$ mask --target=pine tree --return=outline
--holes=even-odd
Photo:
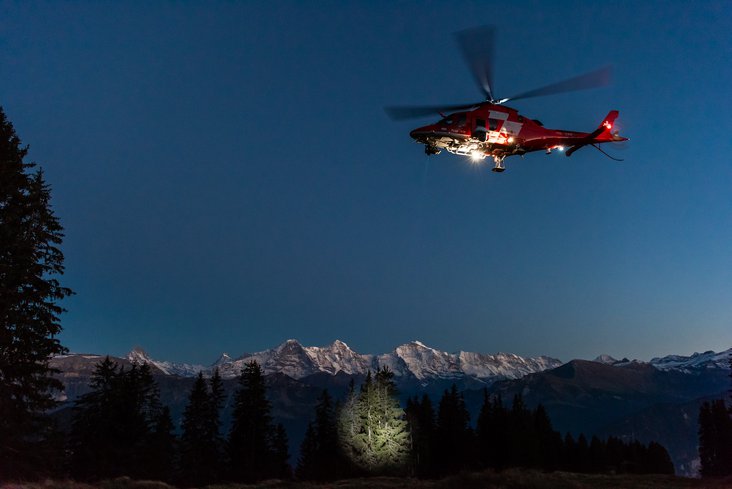
[[[266,387],[264,377],[260,366],[253,360],[245,366],[239,378],[239,388],[235,395],[232,427],[229,435],[228,444],[230,463],[230,474],[233,480],[244,482],[254,482],[268,477],[272,474],[273,456],[272,441],[274,433],[271,415],[271,406],[266,394]]]
[[[109,445],[116,433],[114,414],[119,372],[119,366],[107,356],[103,361],[97,364],[91,378],[90,385],[91,391],[76,400],[73,410],[73,415],[71,439],[72,459],[71,471],[73,476],[78,479],[87,480],[113,476],[117,464],[115,451]]]
[[[160,411],[155,422],[148,444],[147,454],[143,461],[146,465],[144,478],[154,480],[171,481],[174,476],[175,461],[177,440],[174,431],[174,425],[171,417],[169,408],[165,406]]]
[[[495,434],[489,442],[490,450],[489,458],[492,462],[491,466],[500,470],[509,466],[512,462],[511,453],[506,449],[510,444],[510,440],[512,435],[511,431],[509,414],[503,403],[502,395],[498,394],[493,399],[492,413],[494,418],[493,425]]]
[[[158,388],[149,366],[133,366],[126,371],[107,358],[96,366],[91,383],[92,390],[75,402],[72,436],[72,463],[73,473],[77,477],[91,480],[124,475],[135,477],[145,477],[155,470],[150,464],[152,435],[161,411]]]
[[[732,420],[723,398],[703,403],[700,409],[699,420],[699,450],[701,466],[701,476],[706,477],[718,477],[732,475]]]
[[[359,393],[356,392],[354,380],[352,378],[349,384],[349,390],[344,401],[340,406],[337,415],[338,443],[340,450],[340,454],[350,463],[345,472],[354,474],[363,469],[356,464],[358,457],[357,434],[360,429],[359,420],[357,410],[359,398]],[[371,374],[369,371],[366,380],[371,383]]]
[[[428,477],[435,474],[433,460],[435,424],[435,414],[430,397],[425,393],[421,400],[416,396],[408,402],[405,412],[411,438],[412,452],[412,474],[421,477]]]
[[[397,396],[396,387],[393,379],[394,375],[386,366],[377,372],[375,388],[377,392],[376,398],[378,407],[375,437],[380,470],[399,474],[405,468],[409,455],[409,433],[407,424],[404,418],[404,412],[400,406]]]
[[[404,412],[399,405],[392,372],[384,366],[377,374],[375,380],[369,372],[358,396],[353,391],[345,402],[339,418],[339,433],[345,455],[360,469],[372,474],[403,473],[409,456],[409,433],[407,423],[404,418]]]
[[[301,480],[315,480],[317,476],[316,470],[317,466],[317,438],[316,431],[312,422],[310,422],[307,427],[303,441],[300,447],[300,454],[296,469],[296,477]]]
[[[469,468],[473,463],[473,433],[469,426],[470,418],[462,394],[457,391],[457,387],[454,383],[450,391],[445,391],[440,401],[437,417],[436,439],[437,447],[436,458],[439,462],[440,469],[443,474],[455,473],[463,469]]]
[[[64,272],[63,255],[59,248],[63,237],[63,229],[50,207],[50,190],[40,169],[29,174],[36,164],[23,162],[29,149],[23,147],[12,126],[0,107],[0,472],[6,478],[42,476],[47,468],[47,459],[55,458],[47,449],[52,426],[45,412],[56,405],[52,394],[64,386],[51,375],[56,371],[49,367],[50,357],[66,352],[57,338],[61,330],[59,316],[64,310],[56,303],[72,293],[68,288],[62,287],[56,277]]]
[[[655,442],[650,442],[648,446],[648,463],[646,469],[646,473],[659,474],[668,474],[673,475],[675,471],[673,463],[666,449],[661,445]]]
[[[493,404],[488,393],[487,388],[483,389],[483,402],[476,423],[476,433],[479,455],[479,463],[482,468],[488,467],[495,463],[491,453],[491,446],[492,438],[496,436],[495,423],[495,416],[493,408]]]
[[[302,445],[302,449],[308,452],[306,457],[301,458],[298,468],[298,474],[301,479],[317,480],[322,481],[339,479],[343,474],[339,445],[335,407],[328,391],[324,389],[318,399],[315,408],[315,420],[312,427],[314,439],[310,440],[307,436]]]
[[[210,400],[209,407],[210,411],[209,416],[209,430],[212,438],[216,446],[216,450],[219,461],[218,465],[223,465],[222,457],[225,455],[225,442],[221,430],[221,413],[226,401],[226,394],[221,376],[217,367],[209,380],[210,396]]]
[[[286,480],[292,478],[292,470],[289,464],[289,446],[288,437],[284,427],[280,422],[276,425],[273,443],[273,466],[272,475],[277,478]]]
[[[538,466],[546,470],[555,470],[559,467],[562,448],[562,439],[560,433],[554,430],[549,417],[543,405],[539,404],[533,414],[534,422],[533,427],[533,431],[538,447],[538,456],[539,454]]]
[[[333,465],[337,462],[338,454],[337,444],[338,445],[335,407],[332,399],[328,391],[325,388],[318,399],[318,403],[315,409],[315,425],[318,448],[318,471],[323,480],[331,478],[335,475]]]
[[[216,433],[212,429],[213,423],[211,422],[212,408],[211,396],[202,373],[199,373],[192,387],[188,402],[183,414],[182,427],[182,434],[180,444],[180,470],[181,482],[185,485],[201,485],[217,481],[220,476],[221,456]]]
[[[561,467],[563,471],[577,471],[577,445],[571,433],[567,432],[563,440],[563,445]]]
[[[585,473],[589,471],[589,446],[586,438],[584,433],[580,433],[576,443],[576,448],[575,471],[578,472]]]
[[[527,467],[532,465],[532,460],[535,456],[536,449],[533,445],[534,439],[531,429],[531,415],[524,402],[521,394],[516,394],[513,399],[509,416],[509,428],[511,435],[509,439],[508,450],[509,464],[513,466]]]
[[[590,441],[589,448],[589,454],[588,471],[594,473],[599,473],[605,471],[606,455],[606,449],[605,445],[597,436],[593,435]]]

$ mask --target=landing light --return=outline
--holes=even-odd
[[[477,151],[473,151],[470,156],[472,161],[472,162],[476,163],[482,160],[484,156],[483,155],[481,152]]]
[[[513,137],[509,137],[507,141],[510,144],[514,142],[514,138]]]
[[[559,151],[564,151],[564,146],[558,146],[555,148]]]

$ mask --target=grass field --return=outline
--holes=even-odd
[[[206,486],[210,489],[268,488],[273,489],[393,489],[401,488],[414,489],[653,489],[732,489],[732,478],[713,480],[707,480],[655,475],[614,475],[580,474],[561,472],[545,473],[529,470],[512,469],[499,473],[490,471],[465,473],[439,480],[422,480],[406,478],[386,477],[351,479],[321,484],[287,481],[267,481],[254,485],[226,484]],[[0,484],[0,489],[174,489],[174,486],[154,481],[135,481],[124,477],[92,485],[68,481],[48,481],[23,484]]]

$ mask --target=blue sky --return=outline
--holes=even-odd
[[[641,358],[732,347],[732,90],[732,15],[727,2],[620,2],[499,2],[274,2],[264,3],[29,2],[0,4],[0,103],[53,186],[53,204],[66,229],[66,283],[78,294],[65,302],[63,342],[73,351],[120,354],[139,344],[157,358],[210,363],[224,350],[234,355],[268,348],[290,337],[315,346],[340,338],[360,352],[383,352],[414,338],[441,349],[589,358],[601,353]],[[471,102],[480,97],[450,33],[481,24],[497,25],[495,92],[503,97],[613,63],[614,85],[596,90],[519,101],[511,105],[549,127],[592,131],[611,108],[621,111],[616,127],[632,141],[612,153],[626,160],[617,164],[588,147],[571,156],[535,154],[506,160],[508,171],[499,175],[448,154],[427,158],[407,133],[432,119],[394,123],[383,114],[383,105]]]

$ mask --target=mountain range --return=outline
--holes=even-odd
[[[255,353],[244,353],[233,359],[225,352],[210,366],[154,360],[140,347],[134,348],[124,357],[133,364],[149,363],[165,374],[186,377],[194,376],[201,372],[209,376],[217,367],[223,378],[235,378],[247,363],[255,361],[261,365],[265,374],[282,373],[294,379],[301,379],[317,373],[362,375],[385,366],[394,372],[397,379],[413,378],[418,380],[474,378],[489,383],[506,379],[518,379],[526,375],[561,366],[563,361],[548,356],[524,357],[509,353],[488,354],[462,351],[450,353],[432,348],[419,341],[413,341],[396,347],[392,352],[381,354],[363,354],[355,352],[343,341],[337,340],[326,346],[304,346],[295,339],[289,339],[276,347]],[[726,368],[731,349],[717,353],[709,351],[688,356],[672,355],[652,359],[648,362],[624,359],[618,360],[608,355],[599,355],[593,362],[616,366],[623,366],[631,364],[647,364],[659,370],[691,373],[707,368]]]
[[[704,400],[724,396],[730,385],[729,364],[732,348],[718,353],[709,351],[688,356],[671,355],[644,362],[601,355],[592,361],[574,360],[565,363],[547,356],[527,358],[507,353],[442,352],[417,341],[404,344],[385,354],[359,354],[340,341],[321,347],[306,347],[294,340],[288,340],[276,347],[256,353],[244,353],[235,358],[225,354],[209,366],[154,360],[140,348],[135,348],[123,358],[112,358],[127,369],[133,364],[149,363],[160,387],[162,402],[169,406],[176,423],[180,421],[194,377],[201,372],[208,377],[217,367],[222,375],[228,396],[222,417],[224,426],[229,422],[236,377],[247,362],[255,360],[264,368],[275,419],[287,428],[293,455],[297,450],[319,394],[326,387],[336,399],[344,396],[351,381],[360,383],[368,372],[387,365],[393,371],[402,402],[415,395],[430,394],[435,405],[443,391],[455,383],[462,392],[474,423],[486,389],[509,402],[515,394],[521,394],[528,406],[544,405],[556,429],[563,432],[618,436],[627,440],[658,441],[668,448],[678,474],[695,475],[698,463],[696,434],[699,404]],[[68,421],[72,401],[89,390],[90,375],[103,356],[91,354],[71,354],[53,358],[51,366],[60,370],[59,377],[65,385],[59,417]]]

